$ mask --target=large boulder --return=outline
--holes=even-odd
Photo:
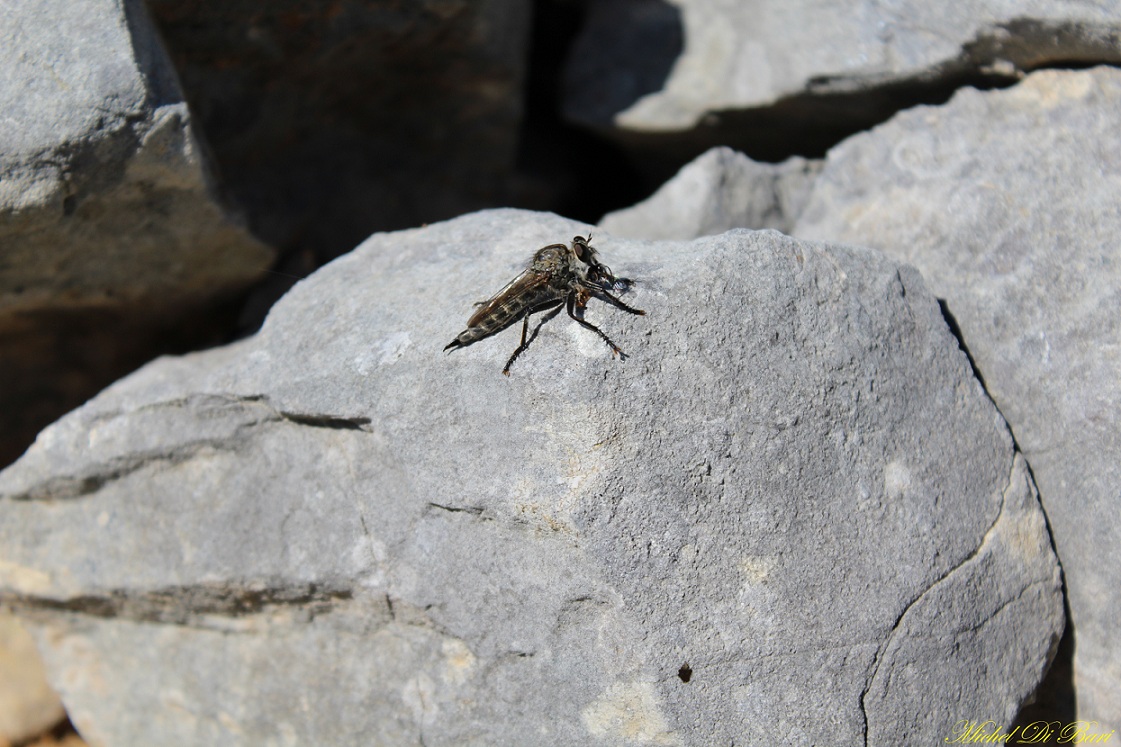
[[[693,242],[643,243],[596,235],[602,259],[635,281],[625,300],[648,313],[638,318],[593,300],[586,315],[628,353],[624,361],[564,314],[546,325],[506,378],[499,372],[518,341],[517,327],[445,357],[440,349],[460,331],[473,305],[521,269],[532,250],[588,229],[552,215],[494,210],[404,233],[380,234],[292,289],[256,336],[223,349],[153,362],[47,429],[23,458],[0,475],[0,599],[32,624],[75,724],[95,744],[713,744],[733,742],[930,743],[947,737],[965,712],[1009,721],[1039,682],[1063,625],[1059,572],[1029,472],[918,273],[870,250],[793,240],[774,232],[739,231]]]
[[[1079,716],[1121,729],[1121,664],[1117,644],[1121,605],[1121,548],[1117,540],[1121,516],[1121,439],[1121,256],[1117,241],[1121,226],[1121,71],[1111,67],[1075,72],[1043,71],[1006,91],[963,90],[945,107],[921,107],[833,149],[795,230],[798,235],[871,245],[921,269],[935,294],[945,299],[989,392],[1009,424],[1037,482],[1064,571],[1075,642],[1074,679]]]
[[[18,0],[0,9],[0,229],[0,413],[0,465],[15,458],[43,426],[174,341],[206,339],[206,309],[256,280],[271,261],[272,251],[251,237],[218,200],[204,154],[171,68],[140,0]]]
[[[1117,622],[1121,617],[1121,554],[1117,544],[1121,447],[1116,438],[1121,407],[1121,272],[1115,238],[1121,231],[1121,130],[1121,72],[1110,67],[1074,72],[1046,71],[1033,74],[1016,87],[1001,91],[962,90],[945,106],[916,108],[831,150],[819,177],[808,187],[801,214],[789,217],[794,235],[871,246],[920,269],[954,321],[986,387],[1009,424],[1035,475],[1065,574],[1075,643],[1074,686],[1079,716],[1121,726],[1121,663],[1116,654]],[[727,196],[766,194],[776,167],[762,164],[717,170],[717,152],[695,161],[644,203],[604,217],[603,225],[621,233],[648,238],[682,238],[683,228],[708,233],[761,225],[757,212]],[[741,163],[721,152],[719,163]]]

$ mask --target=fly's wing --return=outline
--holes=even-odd
[[[527,269],[512,280],[496,294],[484,303],[470,318],[467,323],[468,328],[478,326],[481,321],[495,314],[497,309],[514,300],[524,296],[525,305],[534,305],[531,300],[537,298],[544,286],[548,285],[549,275]]]

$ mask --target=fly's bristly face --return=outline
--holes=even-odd
[[[529,267],[491,298],[476,305],[480,307],[468,321],[467,328],[445,347],[445,351],[453,351],[500,332],[520,320],[523,324],[521,343],[511,356],[501,373],[508,376],[510,367],[536,336],[543,324],[552,319],[564,308],[574,321],[598,335],[611,348],[613,355],[626,356],[600,329],[582,319],[588,300],[594,297],[631,314],[644,315],[644,311],[630,307],[612,294],[627,291],[632,281],[615,277],[607,266],[600,262],[590,234],[587,238],[576,236],[570,245],[554,244],[543,247],[534,254]],[[548,312],[538,324],[527,340],[529,316],[539,312]]]

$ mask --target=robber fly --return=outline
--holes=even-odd
[[[572,319],[582,326],[596,333],[611,348],[613,356],[624,352],[599,329],[581,317],[590,298],[595,297],[629,313],[644,316],[644,311],[630,307],[612,293],[626,292],[632,281],[615,277],[607,266],[599,262],[597,252],[590,244],[591,235],[587,238],[575,236],[570,247],[563,244],[552,244],[539,249],[534,255],[529,267],[488,300],[475,305],[480,307],[468,320],[466,329],[445,347],[445,351],[453,351],[495,334],[521,320],[523,325],[520,345],[510,357],[502,371],[507,377],[511,366],[534,338],[541,327],[559,313],[563,305]],[[542,319],[527,341],[529,316],[542,311],[550,311]]]

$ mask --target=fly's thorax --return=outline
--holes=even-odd
[[[546,275],[550,278],[550,284],[559,287],[567,283],[573,276],[575,260],[574,253],[566,246],[558,244],[544,247],[535,254],[530,268],[532,272],[540,273]]]
[[[543,270],[565,267],[567,267],[571,264],[573,257],[571,250],[566,246],[559,244],[550,245],[538,250],[534,256],[533,263],[535,267],[539,267]]]

